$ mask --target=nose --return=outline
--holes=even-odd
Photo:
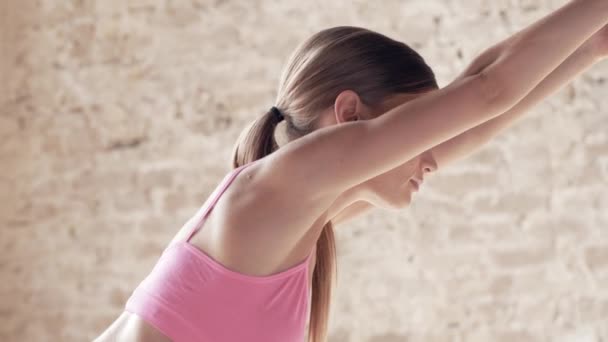
[[[421,168],[423,172],[424,173],[433,172],[438,169],[437,168],[437,163],[433,155],[432,156],[432,151],[428,151],[422,156],[421,161]]]

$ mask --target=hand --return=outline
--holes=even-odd
[[[586,44],[589,44],[589,47],[593,50],[595,55],[599,58],[603,59],[608,57],[608,25],[606,25],[598,31],[592,36],[589,39]]]

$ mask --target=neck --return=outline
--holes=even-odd
[[[324,224],[331,220],[344,211],[348,211],[357,209],[355,203],[366,200],[367,198],[357,186],[341,193],[334,201],[327,210],[325,216],[326,218]],[[355,213],[349,213],[350,216]]]

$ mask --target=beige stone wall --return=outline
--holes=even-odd
[[[78,341],[94,339],[121,311],[127,297],[152,267],[167,241],[204,200],[227,171],[232,145],[242,128],[273,103],[280,69],[296,45],[315,31],[334,25],[362,25],[401,40],[416,48],[433,67],[442,88],[482,50],[565,3],[561,1],[412,0],[408,1],[164,1],[142,0],[64,1],[2,0],[1,7],[0,198],[1,249],[0,270],[0,341]],[[530,112],[527,116],[476,153],[429,178],[409,209],[402,212],[374,211],[337,229],[338,282],[330,324],[330,342],[465,341],[608,341],[608,127],[606,65],[600,63]]]

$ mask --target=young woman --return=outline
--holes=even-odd
[[[454,82],[439,90],[433,72],[422,57],[405,44],[366,29],[346,26],[325,29],[310,37],[296,49],[282,75],[276,104],[243,132],[234,150],[234,170],[228,173],[201,208],[181,229],[165,250],[152,271],[134,291],[123,313],[97,340],[101,341],[302,342],[306,335],[306,323],[310,313],[309,341],[320,342],[326,340],[335,251],[332,226],[371,208],[405,208],[428,174],[465,155],[495,134],[521,113],[596,61],[597,44],[590,44],[608,21],[608,2],[604,0],[578,0],[572,1],[518,33],[485,51]],[[279,149],[274,138],[275,127],[283,120],[289,142]]]

